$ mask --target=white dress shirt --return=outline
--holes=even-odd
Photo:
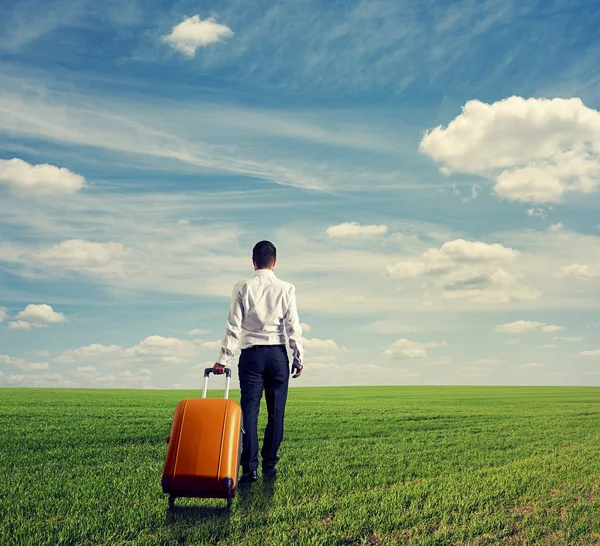
[[[258,269],[249,280],[239,282],[234,286],[224,338],[217,362],[225,366],[229,364],[239,343],[241,350],[256,345],[265,345],[286,344],[286,332],[288,337],[294,363],[302,364],[304,353],[301,337],[302,333],[296,305],[295,286],[278,278],[271,269]]]

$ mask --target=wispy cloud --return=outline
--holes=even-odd
[[[406,185],[397,183],[398,173],[402,169],[399,150],[412,153],[399,143],[403,140],[389,130],[347,121],[343,114],[328,124],[318,120],[318,115],[297,115],[291,112],[257,110],[188,101],[184,104],[166,103],[159,107],[118,99],[108,101],[99,95],[90,106],[90,98],[45,87],[43,82],[30,93],[22,93],[22,79],[4,78],[4,91],[0,93],[0,132],[25,138],[38,139],[69,146],[88,147],[125,155],[131,160],[143,164],[153,160],[163,160],[162,168],[179,169],[183,166],[191,171],[244,176],[311,190],[326,191]],[[382,161],[366,168],[354,155],[336,153],[336,149],[360,149],[365,154],[376,151],[382,154]],[[299,141],[313,153],[324,143],[331,148],[332,154],[307,162],[297,145]],[[420,187],[414,181],[409,187]]]

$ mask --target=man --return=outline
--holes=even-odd
[[[284,425],[284,415],[290,372],[285,336],[287,332],[290,347],[293,352],[292,377],[297,378],[302,374],[304,352],[301,339],[302,333],[297,310],[294,285],[277,278],[273,272],[276,262],[276,248],[270,241],[261,241],[254,245],[252,259],[256,273],[249,280],[239,282],[234,286],[225,334],[219,357],[213,368],[214,374],[223,374],[239,343],[241,351],[238,367],[244,430],[243,445],[241,459],[242,473],[240,483],[252,482],[258,480],[258,416],[263,390],[265,394],[268,416],[261,453],[263,475],[272,478],[276,475],[277,453],[283,437]]]

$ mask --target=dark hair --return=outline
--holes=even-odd
[[[269,267],[276,258],[276,249],[274,245],[270,242],[265,240],[266,241],[261,241],[256,244],[253,249],[253,254],[252,256],[257,268],[261,269],[264,268]]]

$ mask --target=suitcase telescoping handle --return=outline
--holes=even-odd
[[[204,386],[203,391],[202,398],[206,398],[208,384],[208,380],[211,373],[214,373],[212,368],[205,368],[204,373]],[[225,366],[226,384],[224,399],[228,399],[230,385],[231,375],[231,369]]]

